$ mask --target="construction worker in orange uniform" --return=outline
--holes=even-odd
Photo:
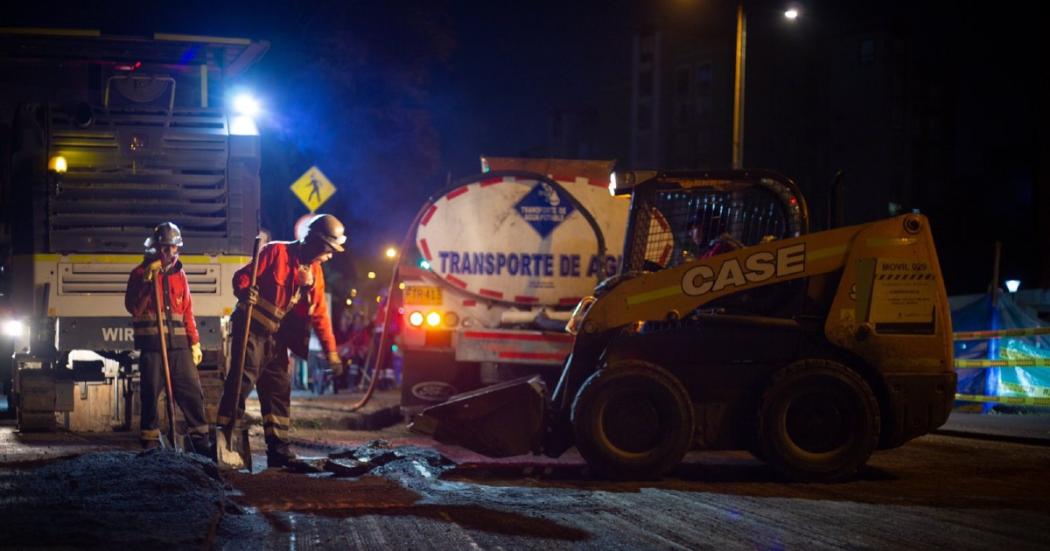
[[[325,296],[325,285],[321,264],[330,259],[335,252],[343,252],[346,239],[344,226],[333,215],[317,215],[309,221],[307,236],[296,242],[270,242],[258,253],[257,284],[251,288],[252,263],[235,272],[233,284],[238,303],[232,318],[234,351],[240,350],[244,332],[246,305],[253,304],[240,396],[235,396],[236,378],[227,376],[218,413],[218,425],[225,426],[233,416],[241,420],[246,397],[257,386],[267,448],[267,463],[269,467],[285,466],[296,457],[289,449],[291,378],[288,350],[300,357],[307,358],[310,328],[315,331],[325,353],[329,367],[337,377],[343,368],[337,349]]]
[[[157,226],[145,243],[147,250],[142,263],[130,273],[125,296],[126,309],[133,315],[134,341],[140,352],[141,395],[140,440],[145,449],[157,448],[161,442],[157,410],[157,399],[166,385],[159,335],[155,283],[159,279],[162,289],[165,332],[174,401],[180,407],[186,422],[190,444],[193,452],[206,456],[210,456],[209,428],[205,418],[203,394],[196,366],[201,362],[203,356],[192,308],[192,301],[186,275],[178,258],[178,252],[183,243],[179,229],[174,223],[166,222]]]

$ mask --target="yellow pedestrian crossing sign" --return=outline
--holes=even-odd
[[[323,173],[315,166],[313,166],[308,170],[290,186],[291,190],[302,202],[307,207],[312,214],[338,190]]]

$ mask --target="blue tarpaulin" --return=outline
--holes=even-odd
[[[1050,369],[1046,368],[1016,366],[975,369],[958,369],[958,393],[963,394],[1036,398],[1050,398]],[[952,323],[954,332],[1043,327],[1048,325],[1028,309],[1016,304],[1009,294],[1002,294],[994,307],[990,295],[982,295],[967,303],[952,310]],[[1011,337],[981,340],[955,341],[955,359],[989,359],[1050,358],[1050,335]]]

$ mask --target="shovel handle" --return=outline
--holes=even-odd
[[[154,278],[154,290],[157,313],[158,327],[162,364],[166,386],[165,388],[167,400],[168,420],[168,436],[174,449],[176,440],[174,424],[174,418],[175,412],[173,394],[173,387],[168,354],[167,341],[165,334],[164,311],[164,304],[161,279],[162,273],[157,273]]]
[[[249,335],[250,335],[251,320],[253,312],[253,304],[249,303],[245,309],[245,320],[243,333],[234,370],[229,374],[235,377],[235,387],[233,411],[230,420],[224,430],[228,443],[229,443],[234,428],[239,417],[240,407],[240,396]],[[259,233],[254,240],[251,268],[250,288],[256,286],[258,271],[258,261],[260,252],[265,243],[265,236]]]

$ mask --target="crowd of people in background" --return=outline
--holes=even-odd
[[[385,297],[371,320],[362,312],[343,308],[337,314],[334,329],[338,353],[344,367],[340,374],[334,375],[325,362],[318,342],[312,341],[310,359],[299,362],[301,371],[296,379],[300,389],[308,389],[317,394],[364,390],[368,385],[373,372],[372,366],[381,336],[381,329],[384,321]],[[380,379],[377,383],[380,389],[394,388],[400,382],[400,355],[393,337],[387,345],[391,347],[383,360],[383,369],[379,370]],[[388,329],[395,338],[398,333],[395,315],[394,321]]]

